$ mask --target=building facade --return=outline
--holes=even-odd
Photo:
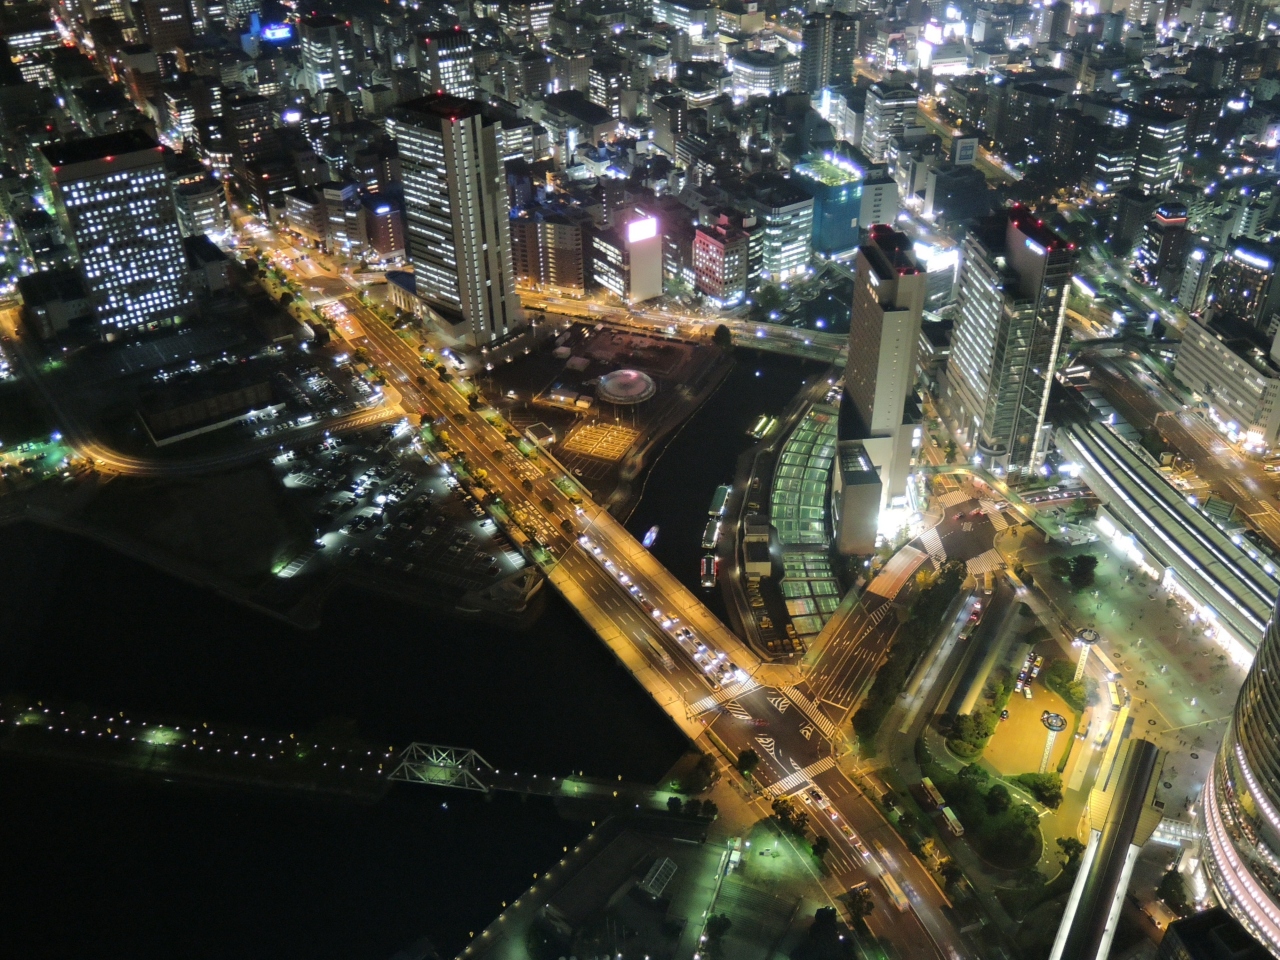
[[[1280,670],[1280,617],[1274,611],[1240,692],[1232,720],[1204,786],[1200,801],[1201,851],[1205,870],[1217,900],[1273,955],[1280,955],[1280,787],[1280,756],[1276,734],[1280,721],[1280,706],[1275,697],[1275,677]]]
[[[161,149],[149,135],[137,130],[102,137],[53,144],[40,148],[41,172],[63,225],[66,238],[74,245],[78,266],[93,303],[100,335],[109,341],[178,323],[191,314],[194,307],[182,237]]]
[[[356,60],[355,50],[349,24],[329,14],[301,18],[298,29],[303,70],[300,84],[314,93],[331,88],[346,90],[351,86]]]
[[[1075,260],[1074,247],[1048,230],[1024,208],[1018,207],[980,221],[964,240],[958,284],[957,317],[948,372],[947,403],[952,416],[982,464],[1013,472],[1032,468],[1043,451],[1042,437],[1049,391],[1061,341],[1065,312],[1065,295]]]
[[[450,30],[429,32],[421,37],[420,57],[423,80],[429,90],[468,99],[475,97],[477,89],[474,46],[470,34],[458,26]]]
[[[715,224],[699,225],[694,236],[693,255],[697,291],[718,307],[725,308],[737,305],[745,300],[748,290],[749,262],[749,237],[745,231],[726,216],[721,216]]]
[[[914,399],[917,370],[917,356],[926,291],[926,273],[912,254],[910,239],[888,225],[873,226],[856,256],[849,336],[850,348],[845,369],[845,396],[856,424],[841,423],[841,438],[853,434],[880,473],[880,508],[905,494],[918,420]]]
[[[483,115],[480,103],[445,95],[429,96],[400,105],[391,113],[388,126],[398,143],[402,166],[407,257],[414,266],[416,290],[461,337],[477,346],[509,335],[521,321],[510,242],[508,205],[504,172],[497,145],[496,121]]]

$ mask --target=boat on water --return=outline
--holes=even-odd
[[[701,544],[703,549],[710,550],[715,548],[718,538],[720,525],[720,521],[714,518],[709,520],[704,530]]]
[[[714,587],[717,581],[717,569],[718,565],[717,558],[711,554],[707,554],[701,560],[701,586],[708,589]]]
[[[727,500],[731,491],[731,486],[726,484],[718,487],[715,492],[713,499],[708,512],[711,517],[718,517],[723,515],[725,511]]]
[[[653,525],[648,530],[642,539],[642,543],[645,548],[651,548],[657,540],[659,529],[659,525]]]

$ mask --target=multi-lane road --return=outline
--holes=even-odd
[[[446,421],[452,441],[473,466],[485,467],[488,487],[524,516],[537,515],[541,538],[554,559],[547,572],[573,604],[594,608],[583,614],[590,620],[604,617],[608,628],[632,642],[634,650],[674,693],[688,730],[708,729],[736,755],[750,747],[763,758],[756,774],[763,813],[775,796],[800,795],[813,784],[829,799],[836,820],[812,805],[811,824],[832,843],[827,861],[832,891],[841,891],[861,880],[872,880],[887,865],[911,899],[912,909],[899,913],[883,898],[871,925],[902,957],[926,959],[966,955],[964,944],[946,915],[946,898],[872,802],[866,799],[834,761],[834,745],[843,742],[839,729],[856,697],[880,663],[897,623],[887,599],[873,595],[842,615],[841,625],[808,675],[765,667],[680,583],[648,554],[611,516],[586,500],[580,508],[545,474],[527,488],[501,455],[508,445],[501,431],[469,406],[458,391],[422,369],[417,351],[352,298],[343,303],[361,323],[364,337],[358,341],[397,382],[407,404],[429,419]],[[740,671],[735,679],[709,678],[677,636],[684,625],[713,653],[721,651]],[[865,858],[851,839],[856,836],[871,856]],[[885,864],[874,843],[881,843],[891,862]],[[679,619],[666,629],[662,622],[674,614]]]

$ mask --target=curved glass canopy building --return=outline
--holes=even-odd
[[[1273,954],[1280,958],[1280,621],[1279,602],[1242,688],[1230,727],[1204,788],[1201,806],[1203,835],[1202,854],[1209,880],[1218,899]]]

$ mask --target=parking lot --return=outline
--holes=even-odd
[[[287,448],[273,459],[283,486],[302,497],[316,527],[318,546],[287,575],[297,575],[317,562],[335,564],[356,573],[376,573],[379,579],[410,583],[427,581],[463,592],[491,585],[523,569],[526,561],[475,500],[462,490],[448,469],[424,449],[411,425],[405,420],[342,438],[327,438],[301,448]]]

